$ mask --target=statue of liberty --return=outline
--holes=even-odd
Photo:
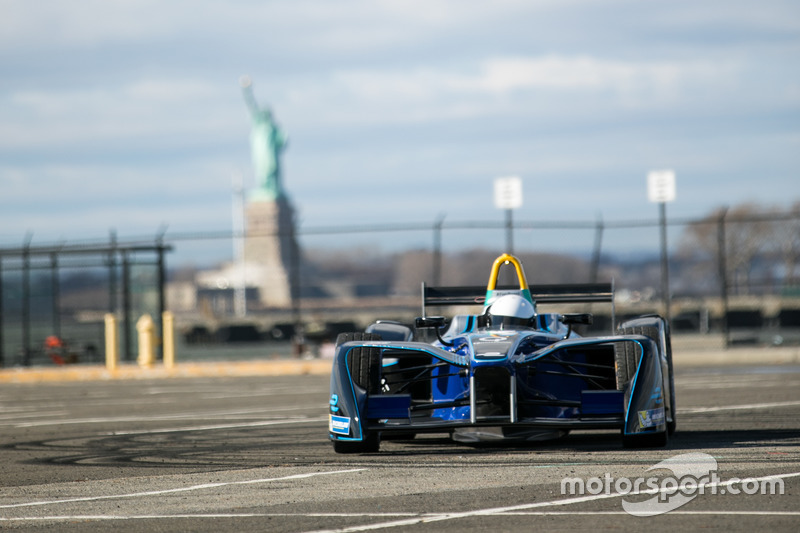
[[[247,76],[241,76],[240,81],[244,98],[251,115],[252,124],[251,137],[251,153],[257,187],[251,196],[252,199],[261,200],[276,200],[283,197],[284,193],[281,183],[281,172],[280,157],[287,144],[287,138],[274,121],[269,107],[259,108],[253,94],[251,79]]]

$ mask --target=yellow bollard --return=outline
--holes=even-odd
[[[144,314],[138,320],[136,326],[138,334],[138,357],[137,361],[140,367],[152,367],[155,361],[154,338],[154,326],[152,318],[149,314]]]
[[[106,368],[110,371],[116,370],[119,359],[117,344],[117,336],[116,317],[111,313],[106,313],[104,316],[105,328],[105,354]]]
[[[163,333],[162,331],[163,345],[163,362],[165,367],[169,369],[173,368],[175,364],[175,352],[174,329],[174,314],[169,311],[164,311],[162,315]]]

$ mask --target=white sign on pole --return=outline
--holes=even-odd
[[[522,179],[518,176],[511,176],[507,177],[499,177],[494,180],[494,203],[496,208],[501,209],[516,209],[522,207]]]
[[[648,184],[648,201],[655,203],[666,203],[674,201],[676,196],[675,175],[674,171],[670,170],[649,171],[647,178]]]

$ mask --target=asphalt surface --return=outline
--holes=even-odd
[[[142,373],[83,381],[72,379],[0,379],[0,529],[74,532],[114,531],[420,531],[641,530],[800,531],[800,364],[741,364],[710,367],[676,363],[678,430],[665,449],[624,450],[617,432],[574,432],[560,441],[519,446],[474,447],[452,442],[444,435],[430,435],[405,442],[385,441],[376,455],[336,455],[327,439],[328,376],[323,365],[275,375],[248,376],[246,370],[221,376],[203,372]],[[677,478],[682,483],[700,479],[677,495],[669,482]],[[663,488],[663,494],[629,494],[637,479],[641,490]],[[583,494],[568,492],[566,479],[584,482]],[[682,455],[682,465],[651,469],[658,463]],[[647,509],[654,516],[633,516]]]

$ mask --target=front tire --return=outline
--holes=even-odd
[[[333,440],[333,446],[335,453],[347,454],[360,453],[375,453],[379,451],[380,445],[380,434],[376,432],[372,432],[370,433],[365,433],[362,441],[353,441]]]
[[[347,366],[354,383],[360,387],[366,390],[368,394],[376,394],[380,392],[380,350],[376,348],[364,347],[359,347],[351,350],[348,355]],[[381,340],[380,336],[375,334],[359,332],[350,332],[346,333],[341,333],[337,336],[336,343],[337,348],[342,343],[353,341],[376,341]]]
[[[623,429],[623,447],[628,448],[661,447],[667,446],[669,437],[676,431],[675,402],[675,395],[671,343],[669,327],[664,319],[656,315],[648,315],[622,325],[619,329],[619,333],[623,335],[642,335],[648,337],[654,341],[660,350],[664,347],[668,370],[668,376],[663,377],[662,388],[670,393],[666,416],[666,430],[661,432],[653,433],[625,435]],[[624,384],[633,378],[639,364],[640,354],[636,355],[636,349],[630,342],[615,346],[615,364],[617,368],[617,390],[624,390]],[[662,344],[662,329],[664,338]]]
[[[652,433],[641,433],[625,435],[623,429],[622,439],[623,447],[628,449],[637,448],[646,448],[665,447],[668,442],[668,430]]]
[[[351,349],[347,356],[347,367],[354,384],[366,390],[368,395],[380,393],[380,350],[376,348],[364,347],[359,347]],[[362,430],[362,441],[333,440],[333,448],[336,453],[374,453],[379,451],[380,445],[380,433]],[[336,347],[345,342],[356,341],[370,341],[381,340],[380,336],[375,334],[359,332],[339,333],[336,340]]]
[[[667,429],[670,436],[674,434],[677,428],[676,411],[676,402],[674,378],[673,361],[669,325],[665,324],[665,330],[664,330],[667,353],[668,370],[669,374],[668,380],[668,384],[670,395],[669,407],[670,411],[670,415],[667,420]]]
[[[667,419],[667,430],[669,435],[674,434],[677,426],[676,415],[676,403],[671,337],[669,326],[665,320],[657,316],[649,316],[645,318],[661,321],[664,335],[663,344],[661,342],[661,336],[658,325],[648,326],[620,327],[620,333],[625,334],[638,334],[647,336],[654,340],[659,347],[664,346],[668,369],[668,376],[665,378],[664,389],[669,391],[669,397]],[[637,361],[632,367],[632,372],[636,370]],[[630,365],[631,359],[629,354],[628,359]],[[619,386],[618,382],[618,390],[622,390]],[[628,378],[632,378],[632,374]]]

